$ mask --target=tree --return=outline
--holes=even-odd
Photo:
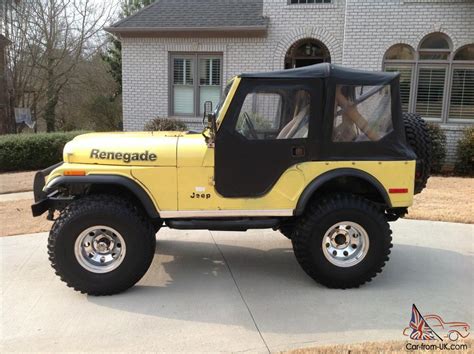
[[[109,35],[109,44],[107,47],[106,52],[103,56],[103,60],[108,64],[109,68],[109,72],[117,83],[117,89],[116,96],[119,96],[122,92],[122,51],[121,42],[119,38],[113,35]],[[122,19],[127,17],[142,9],[142,8],[151,4],[157,0],[123,0],[121,7],[121,11],[120,18]]]
[[[28,99],[28,105],[38,109],[38,113],[45,119],[47,132],[56,130],[56,111],[62,91],[71,79],[75,69],[80,61],[95,54],[104,42],[101,31],[113,13],[114,7],[106,2],[99,3],[88,0],[17,0],[9,2],[5,17],[5,26],[13,43],[9,52],[9,61],[12,73],[14,90],[14,104],[19,105]]]

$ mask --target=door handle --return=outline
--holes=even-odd
[[[305,147],[303,146],[296,146],[292,147],[292,156],[295,157],[304,157],[305,155]]]

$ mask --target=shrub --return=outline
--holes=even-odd
[[[440,173],[442,169],[446,156],[447,144],[445,132],[442,130],[438,124],[430,123],[428,125],[429,134],[431,138],[432,142],[432,158],[431,173]]]
[[[144,130],[149,131],[186,131],[187,129],[186,125],[184,122],[171,118],[163,118],[157,117],[147,122],[144,127]]]
[[[474,177],[474,127],[467,127],[463,133],[463,137],[459,140],[457,148],[457,160],[455,166],[455,172],[461,175],[469,176]]]
[[[62,154],[64,145],[76,136],[86,132],[80,131],[73,131],[75,132],[59,133],[18,134],[13,134],[0,136],[0,171],[15,171],[38,170],[42,169],[62,161]]]

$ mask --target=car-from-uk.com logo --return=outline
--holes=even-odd
[[[468,350],[468,345],[464,343],[456,343],[456,341],[466,339],[470,334],[470,326],[468,323],[455,321],[449,322],[444,320],[441,316],[434,314],[423,315],[413,303],[410,322],[408,326],[404,328],[403,335],[409,337],[413,342],[409,342],[405,345],[407,350]]]

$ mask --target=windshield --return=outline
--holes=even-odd
[[[217,106],[216,107],[215,112],[216,120],[219,121],[220,119],[220,114],[225,101],[232,85],[234,81],[234,79],[232,79],[228,84],[225,89],[223,94]]]

